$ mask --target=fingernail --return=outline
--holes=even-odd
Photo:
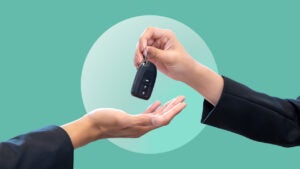
[[[142,46],[145,50],[146,46],[146,42],[144,42],[146,41],[142,42]]]
[[[147,57],[147,48],[145,46],[143,52],[144,57]]]

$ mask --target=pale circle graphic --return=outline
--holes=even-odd
[[[130,18],[120,22],[110,28],[99,37],[90,50],[86,58],[82,71],[81,84],[82,96],[85,108],[88,113],[94,109],[106,107],[121,109],[129,113],[134,114],[142,113],[150,104],[157,100],[165,102],[179,95],[185,95],[187,106],[169,125],[148,133],[140,138],[126,138],[108,139],[114,144],[124,149],[134,152],[149,154],[162,153],[174,150],[186,144],[194,138],[203,130],[204,126],[200,121],[202,109],[203,97],[201,96],[191,88],[181,82],[175,81],[158,72],[157,79],[151,98],[147,101],[133,97],[130,93],[131,87],[136,71],[133,62],[134,51],[139,38],[144,29],[150,26],[171,29],[176,35],[187,51],[197,60],[217,72],[217,67],[212,54],[207,46],[200,36],[187,26],[180,22],[170,18],[159,16],[146,15]]]

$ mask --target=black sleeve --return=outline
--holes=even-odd
[[[228,78],[224,77],[224,88],[220,99],[215,107],[205,100],[204,102],[202,118],[201,122],[210,125],[236,133],[245,136],[254,140],[288,147],[300,145],[300,128],[299,124],[300,106],[300,100],[290,99],[282,99],[269,96],[263,93],[256,92],[245,86]]]
[[[73,156],[74,150],[70,139],[68,135],[62,128],[55,126],[49,126],[39,130],[22,135],[9,140],[5,142],[0,142],[0,168],[3,169],[73,169]]]

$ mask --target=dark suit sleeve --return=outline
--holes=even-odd
[[[39,130],[22,135],[9,140],[5,142],[0,143],[0,168],[3,169],[73,169],[73,156],[74,150],[70,139],[68,135],[62,128],[55,126],[49,126]]]
[[[282,99],[269,96],[263,93],[256,92],[245,86],[228,78],[224,77],[224,88],[220,99],[215,107],[205,100],[204,102],[202,118],[201,122],[210,125],[236,133],[247,137],[257,141],[279,145],[287,147],[300,145],[300,128],[299,124],[300,106],[300,100],[292,99]]]

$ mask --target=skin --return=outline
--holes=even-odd
[[[147,60],[155,64],[159,71],[160,71],[172,79],[185,83],[194,89],[213,105],[217,104],[220,98],[224,85],[223,78],[213,71],[191,57],[177,39],[172,31],[164,29],[150,27],[145,30],[141,36],[137,45],[134,58],[134,65],[138,68],[145,56]],[[119,137],[127,137],[134,138],[139,137],[152,130],[167,125],[186,105],[183,96],[180,96],[160,107],[160,102],[156,102],[153,104],[141,114],[137,115],[131,115],[121,110],[107,108],[105,109],[97,109],[77,120],[62,126],[62,127],[69,135],[73,144],[74,148],[77,148],[99,139]]]
[[[179,96],[161,106],[161,102],[157,101],[147,108],[142,114],[134,115],[129,114],[121,110],[116,109],[108,108],[97,109],[87,114],[81,118],[65,125],[61,126],[67,133],[69,136],[75,149],[85,145],[89,143],[100,139],[122,137],[131,138],[135,138],[139,137],[152,130],[169,124],[172,119],[186,107],[185,98],[184,96]]]
[[[143,33],[140,38],[135,52],[134,60],[134,64],[137,68],[142,62],[145,55],[147,60],[155,64],[160,71],[169,77],[175,80],[185,83],[194,89],[213,105],[217,104],[220,98],[223,89],[224,83],[223,79],[221,76],[197,61],[191,57],[177,39],[173,32],[169,30],[151,27],[148,27]]]

